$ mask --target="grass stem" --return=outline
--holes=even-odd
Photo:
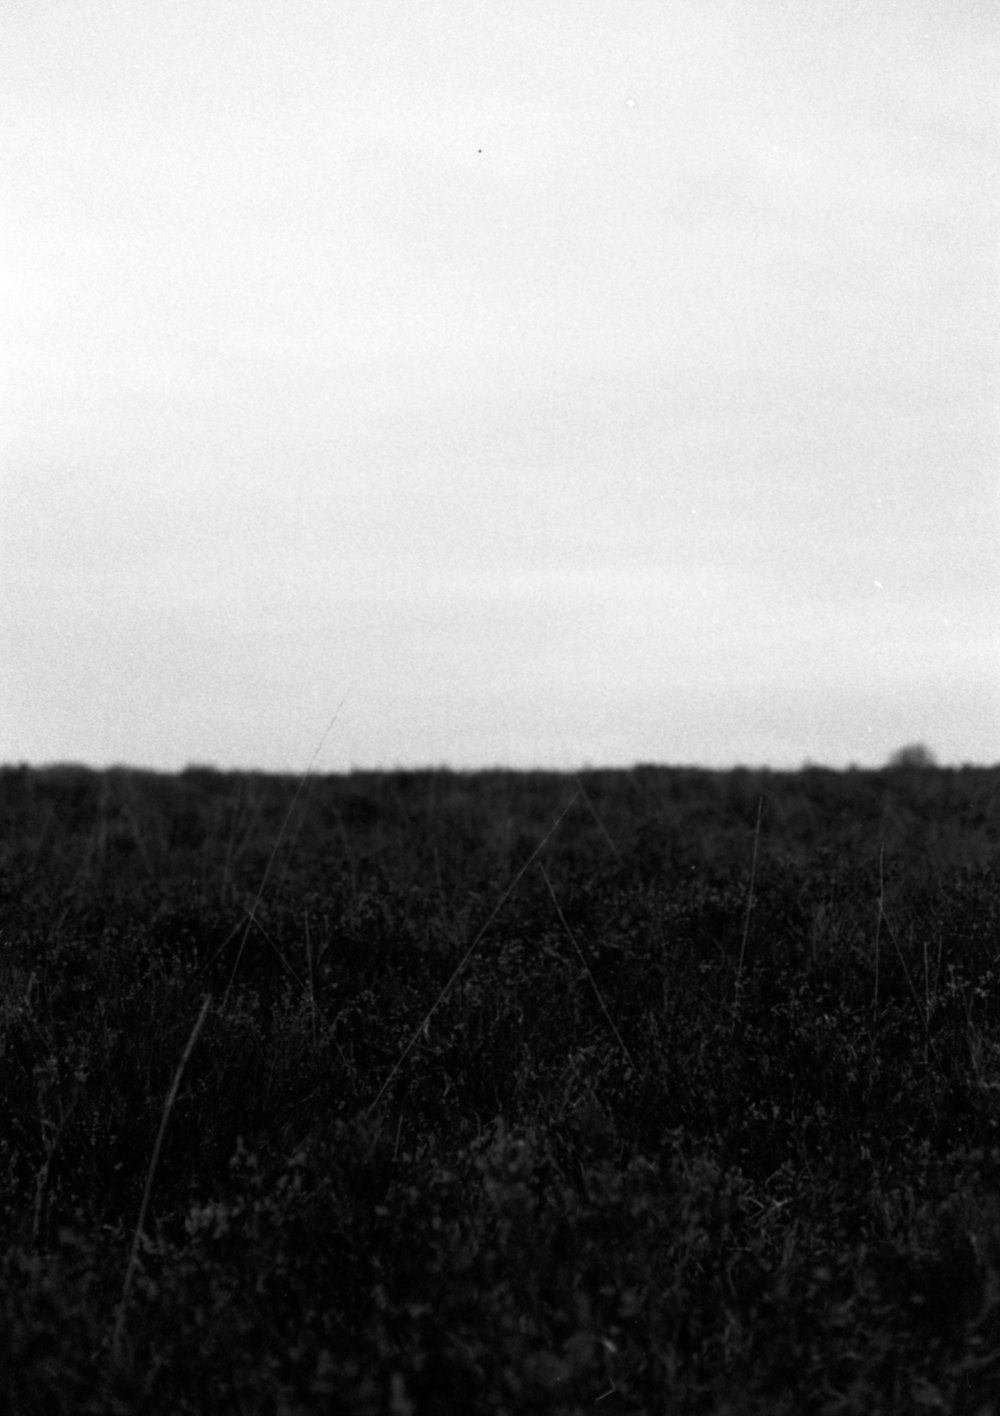
[[[137,1263],[139,1246],[143,1232],[154,1179],[169,1118],[176,1098],[183,1073],[204,1023],[211,1003],[211,994],[206,994],[201,1010],[189,1036],[166,1099],[148,1171],[116,1316],[111,1348],[112,1362],[118,1365],[123,1337],[126,1307]]]
[[[763,801],[762,793],[759,797],[753,848],[750,879],[748,888],[745,917],[737,972],[736,993],[738,999],[741,986],[749,931],[751,911],[753,906],[753,897],[760,836]]]
[[[413,1032],[403,1050],[377,1094],[365,1113],[365,1121],[369,1119],[402,1066],[405,1059],[427,1027],[431,1017],[440,1005],[466,967],[472,955],[504,904],[514,891],[524,875],[541,853],[563,820],[581,795],[578,789],[506,888],[429,1009]]]
[[[625,1058],[633,1073],[637,1075],[637,1068],[606,1005],[588,962],[565,917],[549,877],[541,863],[539,868],[553,901],[561,923],[583,964],[599,1004]]]

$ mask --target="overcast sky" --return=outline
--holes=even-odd
[[[167,0],[20,0],[0,7],[0,761],[122,763],[176,769],[190,762],[303,771],[340,704],[317,766],[667,764],[878,765],[903,744],[923,740],[942,761],[1000,761],[1000,190],[997,11],[979,0],[824,0],[824,4],[701,0]]]

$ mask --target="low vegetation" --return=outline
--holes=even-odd
[[[560,775],[431,771],[291,780],[248,774],[5,769],[0,778],[0,1410],[12,1413],[340,1413],[359,1416],[653,1413],[997,1413],[1000,1371],[1000,769],[947,770],[905,758],[880,772],[719,773],[654,767]]]

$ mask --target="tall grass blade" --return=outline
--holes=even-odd
[[[369,1119],[399,1071],[405,1059],[428,1024],[431,1017],[440,1005],[464,970],[477,947],[503,906],[529,868],[538,857],[582,793],[578,789],[504,891],[422,1020],[413,1033],[373,1101],[364,1113],[365,1121]]]
[[[566,919],[549,877],[541,863],[539,867],[553,901],[559,918],[564,928],[583,964],[599,1004],[624,1056],[633,1072],[637,1075],[637,1068],[606,1005],[588,962]]]
[[[182,1076],[208,1013],[211,1002],[211,994],[206,994],[201,1010],[190,1034],[167,1096],[147,1174],[140,1208],[118,1306],[111,1348],[112,1362],[117,1364],[120,1358],[127,1302],[134,1276],[138,1253],[155,1175],[168,1122],[178,1091]]]
[[[737,1000],[740,994],[749,930],[759,846],[763,801],[762,793],[759,797],[753,848],[750,879],[748,888],[745,917],[737,972],[736,989]]]

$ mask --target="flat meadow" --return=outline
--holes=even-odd
[[[337,1416],[599,1416],[658,1413],[955,1413],[984,1416],[1000,1411],[1000,770],[908,764],[880,770],[716,771],[648,766],[567,774],[428,770],[289,778],[191,768],[177,775],[70,767],[0,770],[0,1411],[7,1413],[331,1413]]]

